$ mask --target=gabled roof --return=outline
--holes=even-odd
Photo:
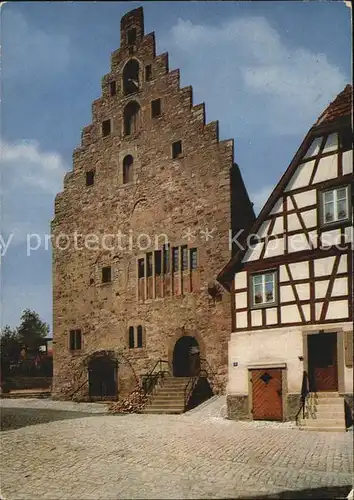
[[[326,109],[320,116],[316,122],[314,126],[321,125],[332,121],[342,116],[350,115],[352,111],[352,91],[353,93],[352,85],[348,84],[341,93],[339,93],[335,99]]]
[[[239,249],[217,276],[217,280],[227,288],[229,283],[231,282],[237,266],[241,261],[247,249],[246,243],[248,235],[252,234],[256,234],[262,224],[277,201],[280,194],[285,188],[298,165],[299,160],[307,149],[313,137],[318,129],[322,129],[335,124],[336,120],[351,116],[352,110],[352,85],[348,84],[344,89],[329,105],[310,129],[304,139],[290,164],[274,189],[254,223],[249,232],[243,234],[239,241],[240,245],[245,249]]]

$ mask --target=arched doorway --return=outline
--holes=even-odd
[[[182,376],[186,377],[193,376],[197,376],[200,371],[200,354],[199,345],[197,341],[194,337],[190,336],[184,336],[176,341],[173,353],[173,376]]]
[[[88,364],[89,386],[89,394],[90,398],[98,399],[115,398],[117,397],[117,361],[105,354],[92,357]]]

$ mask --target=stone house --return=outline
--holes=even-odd
[[[233,140],[219,140],[218,122],[206,123],[204,104],[193,105],[191,86],[181,88],[179,70],[169,70],[168,53],[156,55],[154,33],[144,34],[143,8],[137,8],[121,18],[120,48],[111,53],[111,71],[102,78],[102,95],[92,103],[92,123],[83,129],[81,145],[73,152],[73,169],[65,175],[63,191],[56,196],[54,218],[52,222],[53,248],[53,396],[59,398],[97,399],[118,397],[131,391],[139,378],[152,369],[158,360],[164,360],[174,376],[189,376],[203,362],[215,384],[224,387],[227,375],[227,350],[231,321],[230,297],[215,280],[218,271],[231,258],[230,233],[249,228],[254,220],[254,213],[238,167],[234,161]]]
[[[273,191],[239,250],[219,274],[218,279],[232,295],[232,331],[229,348],[227,400],[229,417],[239,419],[294,419],[305,405],[314,409],[315,417],[309,422],[304,411],[302,421],[308,427],[343,428],[344,409],[353,406],[353,298],[352,294],[353,262],[352,257],[353,229],[352,225],[353,153],[351,113],[352,109],[352,88],[349,84],[325,110],[307,134],[289,166]]]

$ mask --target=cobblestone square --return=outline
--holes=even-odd
[[[64,403],[60,402],[27,400],[2,400],[2,417],[29,412],[32,420],[24,419],[23,426],[1,432],[2,469],[1,476],[1,498],[6,500],[31,499],[111,499],[267,498],[345,498],[351,488],[353,460],[352,451],[352,433],[306,432],[298,430],[292,423],[246,422],[229,421],[224,418],[224,398],[219,397],[184,415],[108,415],[104,405]],[[39,422],[44,418],[46,423],[37,423],[32,416],[36,409]],[[48,421],[47,414],[53,411],[53,421]]]

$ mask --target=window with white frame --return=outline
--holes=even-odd
[[[254,307],[274,304],[276,301],[276,271],[271,271],[263,274],[252,275],[251,279],[252,289],[252,304]]]
[[[322,224],[328,224],[343,221],[349,219],[349,203],[348,186],[340,187],[322,192],[322,208]]]

